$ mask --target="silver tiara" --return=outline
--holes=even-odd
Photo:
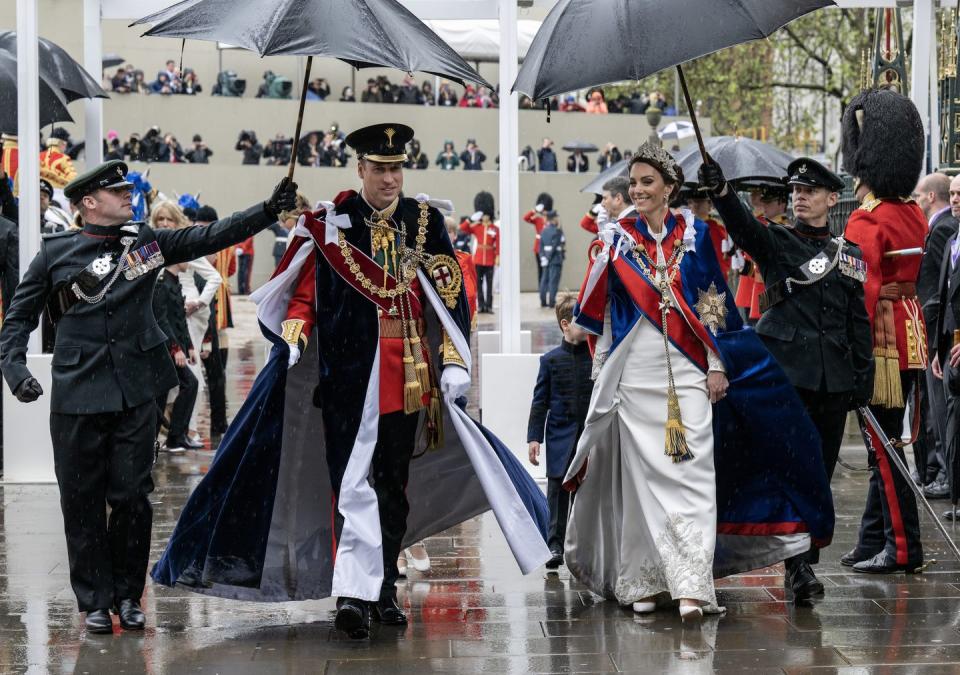
[[[648,141],[641,145],[638,149],[634,157],[656,166],[671,178],[674,183],[681,183],[680,170],[679,166],[671,154],[662,147]]]

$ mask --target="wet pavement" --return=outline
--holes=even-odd
[[[960,673],[960,566],[951,558],[929,519],[923,517],[924,544],[929,564],[921,575],[859,576],[840,566],[837,558],[853,545],[866,488],[865,453],[850,436],[841,458],[854,469],[839,467],[833,483],[838,519],[833,545],[824,552],[819,571],[827,595],[808,608],[785,603],[781,565],[718,581],[718,595],[727,615],[707,618],[700,629],[684,629],[673,609],[641,617],[592,595],[562,569],[558,576],[545,576],[542,570],[522,577],[491,516],[482,516],[426,541],[433,567],[401,581],[399,596],[411,619],[406,629],[377,626],[370,642],[350,642],[332,631],[333,600],[263,605],[210,598],[148,584],[144,599],[149,625],[143,633],[86,634],[70,591],[57,492],[55,486],[7,486],[0,488],[0,673],[426,673],[743,673]],[[157,559],[187,496],[208,468],[213,453],[201,450],[178,456],[161,455],[156,469],[155,520],[151,562]],[[241,299],[234,310],[240,327],[232,333],[228,389],[232,416],[265,356],[247,303]],[[559,339],[553,315],[528,305],[524,309],[537,351]]]

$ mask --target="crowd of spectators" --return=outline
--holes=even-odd
[[[154,80],[147,82],[143,71],[135,68],[131,63],[117,69],[116,73],[110,78],[110,87],[113,92],[120,93],[154,94],[167,95],[179,94],[184,95],[194,95],[201,93],[202,89],[195,71],[189,68],[184,69],[182,73],[173,60],[167,60],[164,70],[158,72]]]

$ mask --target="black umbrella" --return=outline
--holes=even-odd
[[[7,52],[0,49],[0,132],[16,134],[18,130],[18,110],[17,95],[18,87],[16,58]],[[67,108],[67,102],[59,88],[41,73],[39,87],[39,126],[43,126],[57,122],[72,122],[73,120]]]
[[[51,83],[58,87],[63,92],[63,97],[68,103],[78,99],[97,98],[110,98],[93,77],[68,53],[58,45],[43,38],[38,39],[38,60],[40,73]],[[0,31],[0,50],[9,53],[15,60],[17,52],[15,31]]]
[[[103,68],[108,68],[112,67],[117,66],[125,62],[125,58],[115,53],[108,53],[103,55],[101,60]]]
[[[598,147],[594,144],[578,140],[574,140],[563,145],[561,149],[572,152],[578,151],[583,152],[594,152],[598,151]]]
[[[669,67],[677,66],[681,83],[702,152],[705,150],[680,64],[730,46],[766,37],[793,20],[823,7],[836,5],[832,0],[637,0],[559,0],[542,24],[526,55],[513,89],[539,99],[579,89],[626,80],[639,80]],[[598,51],[597,45],[616,46]]]
[[[449,46],[419,19],[396,0],[357,0],[333,2],[329,0],[186,0],[137,21],[130,25],[150,23],[154,26],[143,35],[226,42],[265,55],[308,55],[295,138],[299,139],[306,91],[313,56],[338,58],[357,68],[377,66],[395,68],[406,72],[421,71],[445,77],[461,83],[471,81],[493,88]],[[292,177],[295,164],[293,156],[288,173]]]
[[[603,185],[609,180],[615,177],[628,175],[628,171],[629,159],[624,159],[615,163],[600,173],[579,191],[589,193],[600,195],[603,191]]]
[[[712,158],[721,168],[726,179],[732,182],[779,183],[783,177],[787,175],[787,166],[794,160],[793,156],[769,144],[746,138],[727,136],[706,138],[704,144],[706,150]],[[699,169],[702,163],[702,155],[697,146],[692,145],[677,155],[677,159],[687,182],[695,184]]]

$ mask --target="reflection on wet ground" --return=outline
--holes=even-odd
[[[370,642],[357,643],[342,639],[332,630],[332,600],[266,605],[212,599],[148,584],[144,599],[149,625],[144,633],[85,634],[70,590],[57,493],[54,486],[4,486],[0,530],[0,672],[63,673],[455,673],[466,672],[525,673],[621,672],[642,673],[960,673],[960,571],[928,520],[923,523],[927,558],[937,560],[919,575],[859,576],[838,565],[839,556],[853,545],[865,495],[866,474],[840,467],[833,482],[839,522],[833,544],[818,569],[827,588],[824,600],[798,609],[784,601],[781,565],[718,581],[718,595],[728,614],[707,619],[699,630],[685,629],[671,610],[641,617],[612,603],[599,601],[561,569],[560,576],[521,576],[491,516],[477,518],[425,542],[433,564],[428,573],[411,572],[400,588],[400,600],[412,620],[406,629],[377,627]],[[161,455],[156,471],[155,522],[151,561],[156,560],[186,498],[208,467],[213,453],[202,451],[174,457]],[[232,337],[229,386],[232,415],[263,361],[264,351],[253,329],[249,304],[237,303],[238,328]],[[559,332],[550,312],[527,311],[537,352],[556,342]],[[865,464],[864,453],[851,436],[842,457],[855,468]]]

